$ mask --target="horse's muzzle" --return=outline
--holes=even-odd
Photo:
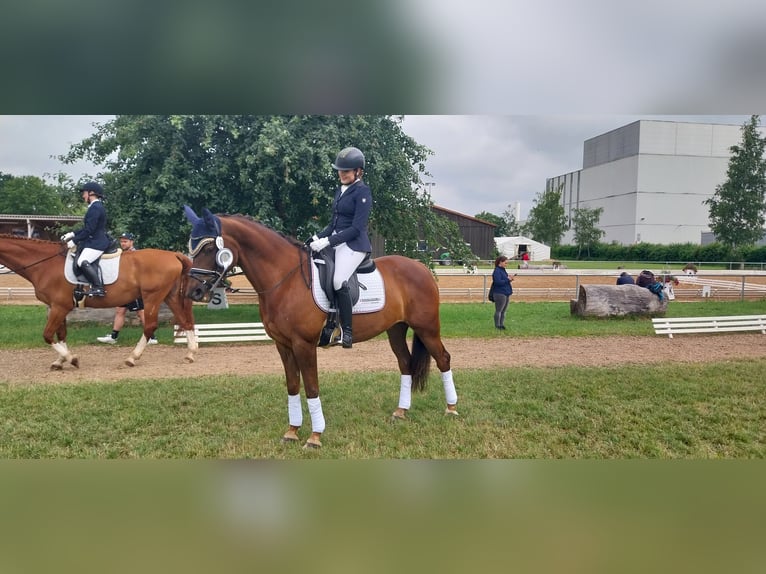
[[[210,291],[204,285],[200,285],[187,290],[187,296],[191,299],[196,302],[204,301]]]

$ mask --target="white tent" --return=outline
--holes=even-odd
[[[520,258],[521,253],[525,251],[529,252],[531,261],[540,261],[550,259],[550,247],[528,238],[521,236],[514,236],[510,237],[496,237],[494,238],[497,249],[499,253],[509,258]]]

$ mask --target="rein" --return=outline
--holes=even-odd
[[[299,269],[301,269],[301,276],[303,279],[306,287],[310,289],[310,275],[304,275],[303,270],[303,261],[302,254],[305,252],[302,248],[299,253],[299,264],[295,267],[290,270],[286,275],[275,284],[269,288],[262,291],[255,291],[260,296],[271,291],[275,289],[283,283]],[[307,252],[306,256],[307,262],[309,257]]]
[[[10,270],[16,273],[25,270],[58,256],[64,255],[64,252],[59,252],[32,263],[25,266],[20,267],[17,271],[15,270]]]

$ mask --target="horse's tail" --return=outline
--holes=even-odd
[[[194,325],[193,304],[192,300],[186,296],[186,294],[190,277],[190,272],[192,268],[192,260],[187,256],[180,252],[176,252],[176,258],[182,263],[182,269],[178,284],[178,294],[183,309],[186,316],[191,322],[191,329]]]
[[[426,383],[429,375],[431,362],[431,356],[420,338],[416,333],[413,336],[412,350],[410,364],[410,371],[412,378],[412,388],[417,391],[424,391],[426,387]]]

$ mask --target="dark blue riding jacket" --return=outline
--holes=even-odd
[[[73,239],[74,243],[80,248],[90,248],[101,251],[105,251],[109,246],[111,242],[106,233],[107,216],[103,203],[99,200],[90,203],[83,220],[83,227],[75,232]]]
[[[368,222],[372,206],[372,197],[370,189],[362,180],[358,180],[347,188],[341,196],[341,188],[337,188],[332,207],[332,218],[330,224],[316,235],[320,237],[328,237],[332,248],[345,242],[352,250],[360,252],[371,252],[372,248],[368,233]]]

